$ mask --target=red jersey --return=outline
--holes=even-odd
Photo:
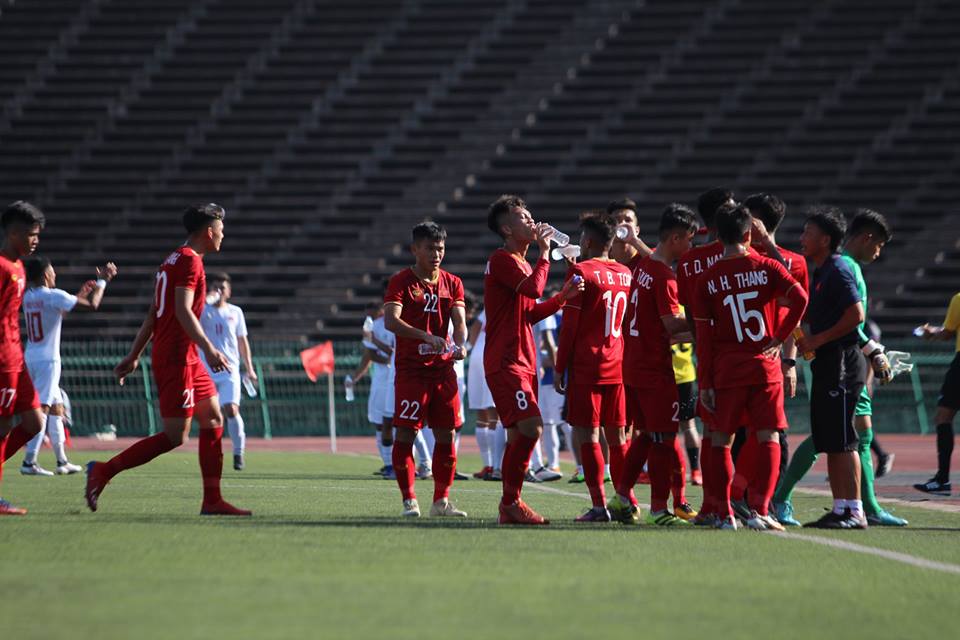
[[[429,334],[447,339],[453,307],[464,306],[464,288],[460,278],[440,269],[436,283],[426,282],[417,276],[410,267],[392,275],[384,299],[385,305],[393,304],[401,307],[400,319],[408,324]],[[453,362],[449,355],[441,354],[421,355],[418,350],[422,342],[416,339],[402,337],[398,335],[396,339],[396,371],[405,373],[416,372],[421,375],[425,372],[440,373],[452,368]]]
[[[680,316],[680,309],[677,294],[677,277],[669,266],[651,257],[646,257],[634,263],[630,301],[627,318],[629,322],[625,339],[625,351],[623,369],[623,380],[626,385],[639,388],[661,387],[664,380],[675,380],[672,362],[671,339],[662,320],[662,316]]]
[[[801,286],[809,297],[809,283],[808,268],[806,260],[802,255],[779,246],[777,247],[787,264],[787,268],[790,274]],[[775,328],[780,326],[789,313],[789,308],[782,305],[777,305],[776,317],[777,321]],[[761,247],[754,247],[759,255],[770,257]]]
[[[575,265],[568,271],[567,280],[579,274],[584,280],[585,288],[583,292],[567,302],[563,316],[557,353],[556,368],[561,375],[569,370],[570,380],[578,384],[617,384],[622,382],[623,345],[622,326],[630,292],[631,273],[628,268],[612,260],[590,259]]]
[[[783,382],[779,357],[770,358],[763,355],[762,351],[772,337],[785,341],[801,318],[806,306],[807,295],[782,264],[770,258],[752,254],[727,257],[718,261],[703,274],[698,283],[693,312],[697,323],[697,351],[702,388],[722,388]],[[778,325],[776,319],[777,299],[788,296],[798,304],[788,310],[786,321]]]
[[[4,256],[0,256],[0,372],[18,372],[22,370],[24,365],[19,320],[19,313],[26,284],[24,268],[21,260],[12,261]]]
[[[722,256],[724,251],[723,243],[715,240],[706,244],[692,248],[688,251],[677,261],[676,276],[679,303],[687,308],[688,317],[692,317],[691,310],[692,301],[700,276]]]
[[[202,257],[189,247],[182,246],[168,256],[160,266],[156,276],[155,300],[156,310],[156,318],[153,330],[153,359],[183,365],[190,365],[200,362],[196,344],[191,340],[176,317],[175,310],[175,293],[177,288],[186,288],[194,291],[194,298],[191,311],[199,320],[204,309],[206,291],[205,276]]]
[[[485,270],[484,289],[484,306],[487,320],[484,353],[484,368],[486,377],[506,368],[524,374],[537,374],[536,353],[532,332],[532,325],[557,312],[563,304],[558,295],[542,303],[537,303],[547,282],[550,263],[545,257],[541,257],[534,269],[522,258],[501,248],[492,253]]]

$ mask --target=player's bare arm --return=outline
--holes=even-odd
[[[641,239],[637,236],[635,227],[631,224],[623,224],[618,227],[621,228],[626,229],[627,236],[621,240],[623,243],[633,248],[641,258],[645,258],[652,254],[653,250]]]
[[[377,350],[367,348],[364,351],[364,355],[368,357],[371,362],[384,365],[389,365],[391,361],[390,357],[382,354]]]
[[[461,360],[465,359],[467,355],[466,342],[467,338],[466,315],[465,305],[461,302],[456,302],[451,309],[451,319],[453,331],[452,335],[454,344],[458,347],[452,354],[453,360]]]
[[[865,313],[861,302],[857,302],[847,308],[839,321],[828,329],[820,333],[805,337],[797,341],[798,348],[804,352],[812,352],[821,346],[855,331],[865,318]]]
[[[136,336],[128,354],[114,369],[114,374],[118,381],[119,385],[123,386],[126,377],[136,370],[139,364],[139,360],[148,343],[151,339],[156,318],[156,313],[157,309],[155,303],[151,303],[143,322]]]
[[[384,305],[384,327],[399,337],[422,341],[430,345],[439,352],[445,350],[447,342],[445,337],[431,335],[422,330],[418,329],[401,319],[400,315],[402,310],[402,305],[393,302],[389,302]]]
[[[921,337],[926,340],[933,341],[944,341],[946,342],[953,341],[956,337],[957,332],[946,328],[942,326],[932,326],[928,324],[925,324],[918,328],[922,331]]]
[[[676,315],[666,315],[661,317],[664,327],[670,336],[671,344],[678,344],[694,342],[694,337],[687,320],[686,316]]]
[[[110,282],[118,273],[117,266],[111,262],[103,266],[96,269],[97,281],[86,281],[76,296],[78,300],[74,309],[84,311],[96,311],[99,307],[101,303],[105,292],[106,284]]]
[[[361,359],[357,367],[350,375],[354,383],[358,382],[368,371],[373,360],[374,351],[368,348],[362,352]]]
[[[214,347],[205,334],[198,318],[193,314],[192,310],[195,294],[193,289],[185,287],[177,287],[175,293],[175,317],[187,335],[204,353],[207,363],[214,372],[229,370],[229,364],[226,357]]]
[[[259,380],[252,362],[252,354],[250,345],[247,336],[240,336],[238,339],[238,349],[248,377],[251,381],[256,382]]]

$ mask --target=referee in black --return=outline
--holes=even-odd
[[[858,345],[857,329],[866,315],[853,273],[838,253],[847,225],[842,212],[832,207],[816,207],[809,212],[801,238],[802,253],[814,263],[810,300],[806,317],[810,333],[798,341],[799,351],[805,353],[816,352],[811,367],[813,375],[811,393],[811,426],[813,441],[817,452],[827,454],[829,479],[834,501],[833,509],[820,519],[804,526],[835,529],[863,529],[867,527],[860,491],[861,468],[857,450],[858,436],[855,427],[855,408],[867,375],[867,363]]]

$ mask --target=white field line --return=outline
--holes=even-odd
[[[903,553],[863,545],[838,539],[784,532],[785,533],[774,533],[777,537],[813,543],[837,549],[870,555],[898,562],[919,568],[939,571],[956,575],[960,575],[960,565],[931,560]]]

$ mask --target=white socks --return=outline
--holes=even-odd
[[[478,424],[476,427],[475,434],[480,453],[482,467],[492,467],[491,461],[489,437],[488,436],[491,432],[487,429],[485,425],[482,426]]]
[[[426,443],[427,449],[432,461],[432,455],[435,448],[436,439],[432,428],[428,427],[424,427],[421,432]]]
[[[423,433],[424,429],[420,429],[417,433],[414,443],[414,446],[419,463],[419,465],[431,466],[431,454]]]
[[[491,466],[496,470],[502,470],[502,462],[507,440],[505,428],[498,420],[496,427],[492,433],[493,438]]]
[[[559,425],[564,435],[565,443],[566,441],[567,450],[573,454],[575,450],[575,447],[573,441],[573,437],[572,426],[567,423],[568,422],[563,421]],[[576,459],[576,455],[574,455],[574,459]]]
[[[559,450],[560,444],[558,436],[557,427],[556,423],[548,423],[544,425],[542,440],[543,445],[546,450],[546,466],[551,469],[555,469],[559,468]]]
[[[48,415],[46,422],[46,432],[50,439],[51,444],[58,466],[68,461],[65,449],[65,437],[64,420],[62,416]],[[43,433],[41,430],[41,437]]]
[[[46,423],[41,428],[40,432],[28,442],[25,448],[25,455],[23,463],[26,467],[36,463],[38,454],[43,442],[44,436],[46,429]]]
[[[534,472],[539,471],[544,465],[541,444],[539,438],[531,455],[529,469]]]
[[[378,430],[376,433],[376,440],[378,451],[384,466],[392,466],[392,446],[384,446],[382,440],[382,432]]]
[[[833,512],[838,515],[842,515],[847,507],[850,509],[852,515],[859,518],[863,518],[864,516],[863,504],[862,500],[835,499],[834,502]]]
[[[239,413],[234,417],[226,417],[226,423],[233,448],[233,456],[243,455],[245,449],[245,432],[243,419]]]

